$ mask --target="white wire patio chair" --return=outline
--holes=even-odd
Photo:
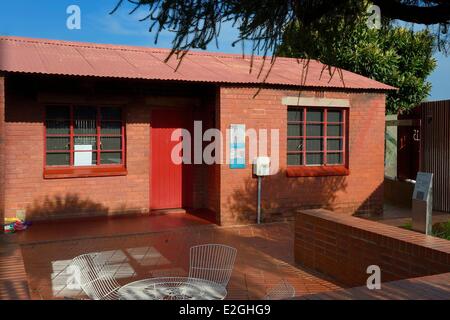
[[[106,261],[101,261],[99,253],[90,253],[78,256],[73,259],[71,265],[76,273],[76,278],[81,288],[90,299],[97,300],[118,300],[119,298],[117,291],[121,287],[112,275],[105,270]]]
[[[267,291],[265,298],[265,300],[284,300],[292,298],[295,296],[295,289],[292,285],[287,282],[283,280],[283,281],[268,290]]]
[[[198,245],[190,248],[190,259],[189,278],[195,278],[207,280],[214,282],[226,287],[230,279],[233,269],[237,252],[235,248],[229,246],[218,244],[206,244],[204,245]]]

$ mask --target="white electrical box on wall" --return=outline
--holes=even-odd
[[[253,165],[253,174],[257,176],[269,176],[270,174],[270,159],[271,158],[263,156],[265,157],[259,157],[255,158]]]

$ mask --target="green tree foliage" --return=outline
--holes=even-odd
[[[180,59],[191,49],[204,49],[211,43],[217,42],[224,22],[232,22],[239,32],[234,44],[240,43],[254,54],[275,56],[281,54],[293,57],[315,58],[328,65],[335,66],[352,71],[400,88],[399,92],[389,95],[387,105],[389,114],[407,110],[423,100],[428,95],[431,85],[425,80],[435,67],[436,63],[432,57],[433,45],[444,51],[449,45],[447,28],[450,24],[450,0],[344,0],[135,0],[117,0],[117,4],[112,13],[123,7],[128,7],[130,15],[142,10],[146,13],[140,20],[149,24],[149,32],[154,32],[156,43],[160,32],[167,30],[173,33],[172,50],[168,58],[175,53]],[[378,5],[381,10],[381,15],[386,19],[384,27],[380,30],[369,30],[366,25],[367,19],[367,10],[370,3]],[[414,32],[410,29],[394,27],[390,24],[394,20],[426,25],[429,31]]]
[[[445,0],[284,0],[130,0],[117,0],[117,5],[112,9],[112,14],[121,8],[126,8],[132,14],[143,11],[147,13],[139,17],[141,21],[149,24],[149,31],[154,32],[156,40],[160,32],[167,30],[173,33],[173,53],[182,54],[187,50],[196,48],[204,49],[211,43],[217,42],[219,35],[222,31],[222,23],[231,22],[240,31],[235,43],[250,42],[250,52],[265,55],[273,55],[276,51],[284,33],[288,31],[294,22],[299,22],[302,27],[319,30],[322,38],[331,39],[345,26],[345,30],[350,30],[356,26],[357,18],[365,14],[369,2],[377,5],[386,19],[426,25],[436,37],[438,47],[444,51],[448,45],[448,27],[450,23],[450,1]],[[340,21],[346,23],[341,26]]]
[[[279,48],[278,54],[281,56],[316,59],[322,62],[366,76],[376,80],[399,88],[398,92],[389,93],[387,99],[387,113],[392,114],[409,110],[424,100],[428,95],[431,89],[431,84],[426,80],[436,66],[436,62],[433,56],[435,37],[427,30],[415,31],[401,27],[386,24],[380,29],[369,29],[366,24],[366,20],[361,16],[354,28],[346,30],[344,23],[339,31],[332,40],[321,37],[321,31],[314,26],[302,27],[297,23],[284,36],[283,42]]]

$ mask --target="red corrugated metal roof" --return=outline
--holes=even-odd
[[[260,76],[258,76],[263,57],[255,57],[252,71],[250,73],[250,56],[244,58],[240,55],[200,52],[190,52],[186,55],[179,68],[175,71],[178,61],[176,57],[172,57],[168,63],[164,62],[170,50],[152,48],[108,45],[13,37],[0,37],[0,71],[9,72],[32,73],[55,75],[85,76],[122,78],[164,80],[244,84],[257,84],[264,83],[274,85],[285,85],[311,87],[320,87],[387,90],[391,90],[395,88],[348,71],[342,70],[342,77],[336,72],[332,78],[322,63],[311,60],[306,69],[303,61],[287,58],[277,58],[265,80],[265,76],[270,66],[270,58],[268,58]]]

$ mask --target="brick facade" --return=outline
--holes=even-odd
[[[0,221],[3,221],[5,216],[5,178],[4,180],[5,174],[5,142],[4,144],[5,137],[4,133],[5,133],[4,129],[5,121],[5,78],[0,74]],[[4,231],[1,229],[0,233]]]
[[[378,214],[382,211],[384,168],[384,139],[385,95],[381,93],[336,92],[330,91],[321,92],[322,98],[350,99],[349,118],[349,166],[350,174],[346,176],[322,177],[286,177],[287,107],[281,103],[283,96],[314,97],[317,92],[279,89],[263,89],[258,92],[257,88],[245,87],[222,87],[220,91],[220,127],[223,131],[229,128],[231,124],[245,124],[247,129],[279,129],[280,143],[279,150],[280,158],[279,165],[281,170],[278,174],[263,179],[262,194],[263,210],[266,221],[280,220],[293,217],[294,209],[324,207],[335,211],[349,214],[358,213]],[[247,223],[256,221],[256,179],[252,178],[252,168],[248,165],[246,169],[231,169],[226,165],[222,165],[220,176],[220,207],[222,224]]]
[[[286,142],[287,106],[280,103],[283,96],[297,96],[300,91],[277,88],[257,90],[253,87],[178,85],[167,83],[98,80],[41,78],[13,76],[14,88],[7,92],[5,131],[5,203],[6,217],[24,213],[31,219],[45,219],[51,217],[85,216],[128,213],[149,213],[151,179],[150,160],[151,109],[169,101],[169,105],[177,105],[183,96],[200,99],[201,103],[193,109],[194,120],[203,120],[203,130],[214,126],[222,130],[223,136],[232,123],[245,124],[248,129],[279,129],[280,145],[280,172],[274,176],[265,178],[263,182],[263,207],[265,222],[292,218],[295,209],[323,207],[346,213],[379,213],[382,209],[385,97],[383,93],[341,92],[326,91],[321,93],[321,97],[350,99],[349,124],[349,168],[351,173],[347,176],[296,178],[286,177]],[[43,116],[45,104],[42,97],[59,97],[60,95],[80,98],[86,101],[96,101],[105,96],[111,101],[126,98],[126,128],[127,176],[53,179],[43,179],[44,144],[44,129]],[[256,220],[256,180],[252,177],[250,164],[246,169],[231,170],[227,164],[221,165],[194,165],[193,191],[194,207],[211,209],[216,212],[217,222],[221,224],[252,223]],[[302,96],[315,96],[316,91],[301,91]],[[155,95],[170,97],[164,100],[152,99]]]
[[[381,271],[381,282],[385,282],[450,272],[450,243],[446,240],[399,228],[355,217],[350,217],[323,210],[308,210],[297,212],[295,226],[295,242],[294,249],[296,263],[311,268],[332,277],[345,286],[352,287],[365,285],[369,275],[366,271],[368,266],[373,265],[379,266]]]
[[[148,214],[151,202],[150,195],[151,176],[150,157],[151,109],[163,105],[177,105],[182,99],[183,95],[196,94],[196,89],[188,88],[183,92],[168,86],[160,85],[156,86],[144,85],[145,89],[128,90],[124,93],[119,89],[107,89],[107,101],[117,101],[126,96],[125,112],[126,130],[126,158],[127,174],[122,176],[75,178],[53,179],[44,179],[43,174],[44,150],[44,110],[47,100],[54,102],[75,103],[79,100],[104,104],[105,93],[102,88],[108,86],[99,82],[69,82],[65,79],[56,84],[52,82],[46,83],[48,78],[38,81],[33,78],[14,77],[14,88],[8,91],[8,102],[6,107],[5,166],[5,182],[6,186],[5,203],[6,217],[12,217],[25,213],[28,219],[36,220],[85,216],[125,214]],[[195,184],[193,189],[195,202],[195,207],[215,209],[218,207],[208,204],[208,184],[214,184],[216,180],[206,174],[207,167],[200,165],[194,168]],[[156,100],[148,98],[154,95],[166,95],[168,91],[174,98]],[[205,104],[202,108],[214,110],[214,104],[205,99]],[[119,87],[123,86],[121,82],[112,82]],[[89,93],[89,90],[103,92],[96,94]],[[82,93],[77,91],[79,87],[83,88]],[[43,86],[47,92],[40,91]],[[139,83],[134,85],[139,88]]]
[[[149,146],[149,109],[133,104],[128,105],[126,109],[127,121],[126,125],[127,139],[127,168],[128,172],[126,176],[50,179],[43,179],[44,143],[44,125],[43,120],[44,106],[30,99],[19,100],[15,99],[7,105],[5,152],[7,156],[5,182],[7,186],[6,191],[6,215],[12,217],[21,212],[25,211],[28,218],[35,219],[44,219],[50,216],[67,217],[74,215],[90,215],[120,213],[148,213],[149,199],[149,149],[141,146]]]

